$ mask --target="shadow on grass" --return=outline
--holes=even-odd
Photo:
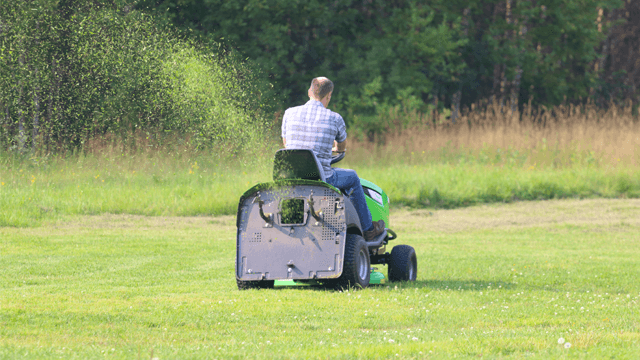
[[[471,291],[485,291],[488,289],[511,289],[516,287],[517,285],[512,283],[500,281],[474,280],[417,280],[413,282],[390,282],[382,286],[396,287],[396,285],[399,289],[424,288],[429,288],[435,290]]]
[[[420,288],[428,288],[434,290],[469,291],[485,291],[489,289],[512,289],[518,286],[512,283],[500,281],[470,280],[417,280],[412,282],[407,281],[401,282],[387,282],[383,284],[373,284],[368,287],[375,288],[407,289]],[[282,289],[307,291],[311,290],[330,291],[341,291],[330,287],[324,287],[320,284],[308,285],[306,284],[296,285],[297,286],[285,285],[275,286],[274,289],[278,290]]]

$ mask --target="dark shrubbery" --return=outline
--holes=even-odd
[[[543,105],[549,108],[566,102],[576,104],[590,98],[603,107],[613,100],[620,106],[626,98],[637,102],[640,85],[640,65],[637,61],[640,29],[640,2],[617,0],[482,0],[478,1],[370,0],[295,1],[285,0],[140,0],[138,7],[180,27],[207,38],[227,43],[262,67],[275,83],[276,88],[286,97],[285,108],[305,101],[310,79],[316,76],[327,76],[337,84],[331,106],[345,115],[347,125],[371,135],[385,126],[390,112],[407,109],[425,114],[424,121],[437,121],[442,117],[455,120],[460,110],[485,101],[522,107],[530,101],[536,107]]]

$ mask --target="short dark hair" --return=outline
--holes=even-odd
[[[317,77],[312,80],[311,85],[311,91],[313,95],[316,99],[321,100],[326,96],[333,91],[334,86],[331,80],[327,78],[323,77]]]

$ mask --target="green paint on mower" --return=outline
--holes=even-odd
[[[284,280],[274,280],[274,286],[310,286],[321,285],[316,281],[310,280],[312,281],[306,281]],[[370,280],[369,285],[376,285],[385,284],[387,278],[380,272],[372,271],[370,275]]]

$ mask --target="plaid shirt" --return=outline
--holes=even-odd
[[[285,111],[282,124],[282,136],[286,141],[286,148],[310,149],[314,152],[322,166],[327,179],[333,175],[333,170],[330,163],[331,157],[331,151],[333,147],[333,141],[343,142],[347,139],[346,127],[343,118],[337,113],[325,108],[320,101],[310,100],[304,105],[290,108]]]

